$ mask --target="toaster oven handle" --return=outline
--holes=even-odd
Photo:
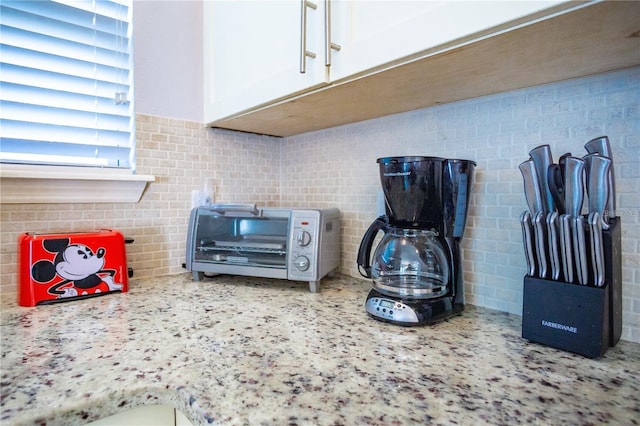
[[[223,215],[234,213],[234,214],[241,213],[248,213],[254,216],[261,216],[262,211],[257,208],[255,204],[215,204],[211,205],[208,209],[218,214]]]

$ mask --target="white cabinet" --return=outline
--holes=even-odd
[[[521,18],[527,17],[527,21],[531,21],[532,15],[567,2],[563,0],[555,1],[546,0],[542,1],[411,1],[373,1],[369,0],[355,1],[338,0],[333,2],[331,15],[332,21],[332,36],[342,47],[338,59],[332,67],[330,77],[332,81],[340,80],[377,67],[417,54],[423,57],[429,53],[429,48],[438,53],[451,48],[460,46],[472,40],[476,41],[483,36],[494,34],[504,29],[503,25],[513,28]]]
[[[204,4],[204,120],[208,123],[304,93],[412,55],[435,49],[440,52],[447,47],[447,43],[459,45],[469,37],[477,38],[480,32],[523,17],[564,2],[560,1],[449,1],[309,0],[217,1],[207,0]],[[326,50],[332,42],[339,46],[339,51]]]
[[[189,420],[181,411],[177,410],[175,410],[175,425],[178,426],[193,426],[191,422]]]
[[[285,97],[328,84],[324,53],[325,31],[325,2],[321,0],[306,1],[300,0],[236,1],[206,0],[203,6],[204,22],[203,26],[204,38],[204,120],[209,122]],[[316,58],[302,54],[302,43],[306,40],[306,52]],[[305,73],[301,72],[301,59],[305,60]],[[306,14],[306,26],[301,22]]]
[[[636,65],[640,62],[636,38],[628,36],[636,32],[640,2],[593,1],[589,2],[511,0],[507,1],[317,0],[251,2],[240,0],[235,2],[205,1],[205,121],[209,126],[277,136],[288,136],[402,112]],[[307,60],[307,74],[299,73],[302,1],[315,1],[316,9],[307,9],[307,49],[316,53],[316,58]],[[331,51],[331,66],[325,66],[327,38],[341,47],[340,51]],[[329,19],[324,23],[325,11],[329,9]],[[256,28],[262,37],[255,37]],[[244,18],[234,16],[240,11]]]

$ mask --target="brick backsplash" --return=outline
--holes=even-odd
[[[522,279],[526,269],[518,217],[526,207],[518,164],[528,158],[528,152],[538,144],[550,144],[555,159],[567,151],[579,157],[585,154],[584,143],[595,137],[609,135],[614,154],[618,212],[622,219],[623,241],[623,286],[624,314],[623,339],[640,342],[640,227],[639,223],[640,203],[640,68],[630,69],[453,103],[287,138],[283,150],[282,203],[336,205],[344,214],[342,272],[359,277],[355,261],[359,242],[368,225],[376,217],[376,194],[380,186],[376,161],[378,157],[404,155],[426,155],[475,160],[477,164],[473,193],[463,248],[466,302],[517,314],[522,312]]]
[[[181,273],[185,258],[186,232],[191,204],[191,191],[204,188],[206,179],[211,182],[215,191],[215,199],[232,202],[255,202],[262,205],[278,205],[280,189],[279,183],[280,139],[204,128],[201,124],[144,115],[136,115],[137,173],[155,175],[156,181],[150,184],[139,203],[81,204],[45,204],[2,205],[0,237],[1,251],[1,291],[15,293],[17,284],[17,238],[20,233],[113,228],[136,240],[133,244],[127,246],[128,263],[134,270],[135,277],[147,277]]]
[[[0,220],[1,292],[16,292],[17,234],[27,231],[75,230],[110,227],[136,239],[127,249],[129,263],[137,277],[183,273],[186,232],[192,190],[204,188],[206,180],[214,188],[216,202],[252,202],[266,206],[315,207],[338,207],[342,212],[342,273],[358,277],[355,259],[361,236],[376,215],[376,200],[379,187],[376,158],[394,155],[428,155],[476,160],[477,164],[469,217],[463,245],[466,302],[521,315],[522,308],[522,279],[525,267],[518,216],[526,207],[518,164],[528,158],[529,149],[548,142],[556,159],[566,151],[582,156],[584,143],[595,136],[609,135],[614,153],[618,210],[623,225],[623,340],[640,341],[640,67],[520,90],[423,109],[283,139],[202,127],[197,123],[138,114],[137,119],[137,172],[156,176],[138,204],[49,204],[2,205]]]

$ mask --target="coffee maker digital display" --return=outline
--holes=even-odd
[[[368,228],[360,244],[357,261],[360,274],[372,280],[372,288],[365,303],[366,312],[375,319],[402,325],[413,325],[435,323],[462,312],[464,308],[464,293],[460,242],[463,236],[469,205],[471,184],[476,163],[470,160],[448,159],[437,157],[413,156],[378,158],[380,177],[385,199],[385,215],[379,217]],[[384,234],[371,256],[374,241],[380,231]]]

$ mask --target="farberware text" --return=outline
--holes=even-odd
[[[557,329],[577,334],[579,332],[578,331],[577,327],[573,327],[562,324],[557,323],[544,320],[542,320],[542,325],[548,327]]]

